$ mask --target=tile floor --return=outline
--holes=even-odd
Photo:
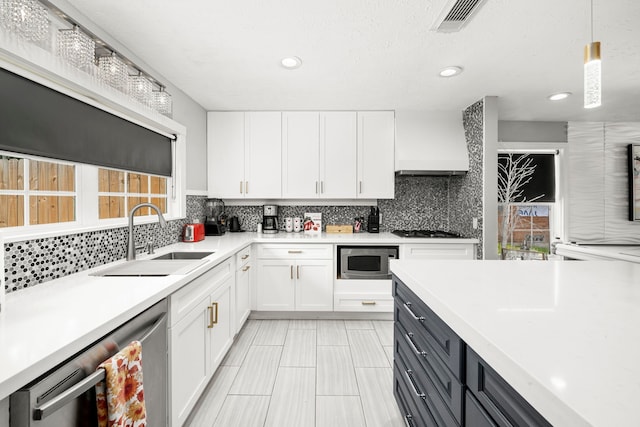
[[[393,321],[345,320],[248,320],[187,423],[191,427],[288,427],[401,427],[405,425],[394,398],[392,388]]]

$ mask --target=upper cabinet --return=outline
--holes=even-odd
[[[281,198],[281,112],[209,112],[207,123],[208,174],[208,193],[210,197],[225,198]]]
[[[357,125],[355,112],[288,112],[283,114],[283,197],[303,199],[314,198],[356,198],[356,168]]]
[[[358,170],[357,175],[358,183],[357,198],[371,199],[375,198],[388,199],[394,198],[394,151],[395,119],[393,110],[392,111],[358,112]]]
[[[209,196],[222,198],[285,199],[361,199],[394,198],[394,151],[395,123],[394,112],[306,112],[210,112],[208,118]]]

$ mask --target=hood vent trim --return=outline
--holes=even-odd
[[[433,170],[429,171],[423,170],[398,170],[394,172],[396,176],[410,176],[414,177],[431,176],[463,176],[467,174],[467,170],[453,170],[441,171]]]
[[[454,32],[459,31],[469,22],[471,18],[480,8],[484,4],[486,0],[449,0],[446,3],[431,29],[437,32]]]

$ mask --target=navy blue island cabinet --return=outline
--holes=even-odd
[[[394,307],[394,395],[408,425],[415,427],[524,427],[528,426],[551,427],[549,423],[442,320],[400,280],[394,274],[393,279]]]

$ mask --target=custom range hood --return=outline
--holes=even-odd
[[[469,169],[469,157],[462,119],[462,111],[401,111],[396,111],[396,133],[395,166],[396,175],[423,176],[438,176],[465,175]]]

